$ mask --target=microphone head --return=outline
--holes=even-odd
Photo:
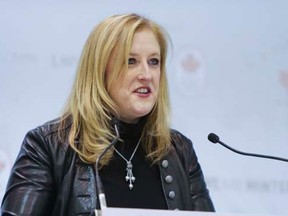
[[[212,133],[211,132],[208,136],[208,140],[212,142],[213,143],[218,143],[220,139],[219,138],[216,134]]]
[[[119,126],[119,119],[118,119],[114,117],[111,119],[111,124],[114,129],[115,129],[116,135],[116,136],[117,141],[120,137],[119,130],[118,132]]]
[[[118,127],[119,125],[119,120],[116,118],[114,116],[111,120],[111,124],[114,129],[115,125]]]

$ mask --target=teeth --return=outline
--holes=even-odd
[[[148,89],[146,88],[139,88],[138,90],[137,88],[137,93],[142,93],[143,94],[148,93]]]

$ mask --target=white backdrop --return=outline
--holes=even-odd
[[[244,151],[288,157],[288,24],[288,2],[284,0],[226,0],[189,1],[169,0],[141,1],[137,0],[105,1],[88,0],[84,1],[56,1],[52,2],[35,0],[18,1],[12,0],[0,0],[0,145],[0,201],[2,199],[10,169],[17,154],[22,141],[27,131],[59,115],[69,92],[73,81],[79,57],[86,38],[96,23],[106,17],[116,13],[137,12],[155,20],[167,29],[172,39],[173,49],[168,60],[168,71],[173,114],[172,125],[189,137],[193,142],[205,175],[217,212],[279,214],[288,215],[288,164],[283,162],[253,158],[237,155],[218,145],[214,145],[207,140],[207,135],[211,132],[217,133],[227,144]]]

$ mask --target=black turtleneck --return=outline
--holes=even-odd
[[[107,205],[109,207],[139,208],[156,209],[167,209],[167,205],[164,196],[161,183],[159,169],[157,165],[151,166],[151,163],[145,157],[145,152],[141,142],[132,160],[133,168],[133,174],[136,179],[133,185],[133,189],[129,190],[129,182],[126,182],[125,177],[127,172],[126,169],[126,161],[122,158],[114,151],[114,157],[109,164],[100,170],[100,175],[103,184],[106,197]],[[145,118],[138,122],[140,123],[131,124],[120,122],[119,129],[120,137],[124,142],[119,141],[115,147],[127,160],[129,160],[139,140],[145,123]]]

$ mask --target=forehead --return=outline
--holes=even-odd
[[[136,32],[133,37],[131,47],[131,52],[144,51],[148,51],[158,53],[160,54],[160,46],[156,36],[155,35],[150,29],[143,29],[141,30]]]

